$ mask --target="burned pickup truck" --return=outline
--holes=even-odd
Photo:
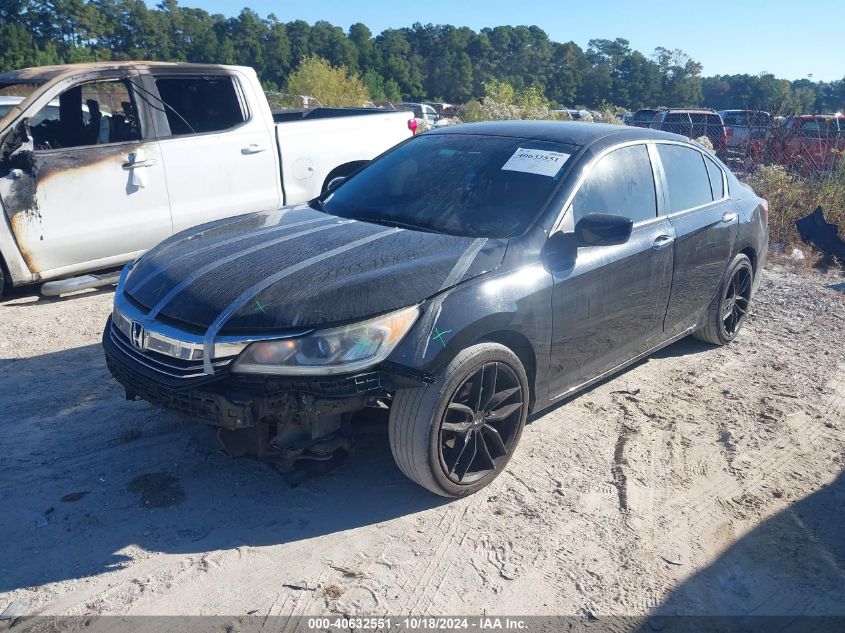
[[[413,112],[324,108],[271,112],[254,70],[245,67],[147,62],[113,62],[24,69],[0,74],[0,199],[4,208],[0,225],[0,287],[45,282],[44,294],[54,294],[116,281],[116,275],[87,274],[119,267],[170,235],[203,222],[308,200],[321,193],[333,178],[347,175],[414,132]]]

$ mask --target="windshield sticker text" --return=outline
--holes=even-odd
[[[502,170],[523,172],[551,177],[555,177],[564,165],[570,155],[565,153],[545,150],[518,148],[515,152],[502,167]]]

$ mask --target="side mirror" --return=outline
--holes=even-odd
[[[632,234],[633,220],[618,215],[598,213],[592,213],[584,216],[577,222],[574,228],[575,237],[579,245],[605,246],[626,243]]]
[[[330,180],[327,186],[327,191],[331,191],[341,184],[347,178],[343,176],[339,176],[334,178]]]

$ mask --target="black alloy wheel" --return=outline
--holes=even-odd
[[[444,473],[452,482],[462,485],[471,484],[499,469],[508,461],[519,434],[526,398],[516,374],[507,364],[499,362],[488,362],[465,379],[452,396],[440,424],[440,463]]]
[[[753,273],[749,262],[745,261],[735,268],[729,283],[725,287],[721,302],[720,313],[721,327],[726,338],[731,339],[736,336],[747,314],[751,296]]]

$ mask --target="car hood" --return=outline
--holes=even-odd
[[[445,289],[498,267],[503,258],[508,240],[463,237],[397,228],[334,217],[302,205],[219,221],[190,229],[159,244],[134,264],[124,282],[123,290],[130,299],[149,311],[151,316],[203,331],[214,324],[223,334],[307,327],[353,321],[415,304]]]

